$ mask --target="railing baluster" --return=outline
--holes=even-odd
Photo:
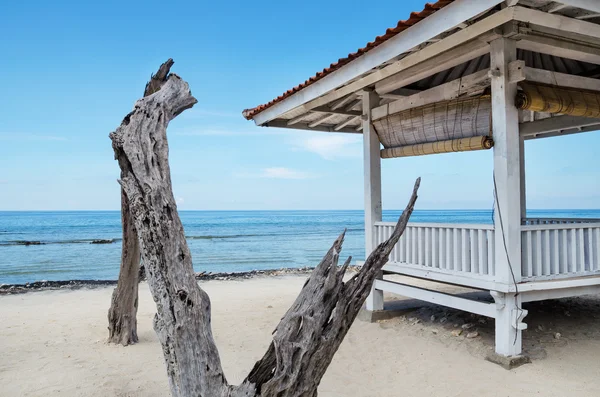
[[[544,246],[543,267],[544,271],[543,275],[550,275],[551,273],[551,268],[550,245],[550,239],[549,230],[545,230],[543,233]]]
[[[461,249],[461,271],[465,272],[469,271],[468,266],[468,262],[470,258],[469,252],[468,249],[468,242],[467,233],[466,229],[461,229],[460,238],[461,236],[461,245],[460,243]]]
[[[585,272],[585,245],[584,230],[585,229],[582,228],[578,229],[577,247],[579,259],[578,257],[578,271],[583,272]]]
[[[423,234],[424,228],[418,228],[417,231],[417,263],[420,265],[424,265],[423,246]]]
[[[594,228],[594,233],[595,237],[594,242],[595,240],[594,246],[595,244],[595,265],[593,269],[594,270],[600,270],[600,227],[598,228]]]
[[[446,240],[446,257],[445,268],[449,270],[453,269],[453,249],[452,251],[453,243],[453,238],[452,229],[447,228],[446,230],[445,228]]]
[[[574,229],[570,229],[569,249],[570,249],[571,256],[570,261],[569,272],[573,273],[577,272],[577,251],[576,234],[576,230]]]
[[[535,276],[539,276],[543,275],[542,262],[542,235],[541,230],[537,230],[535,234],[535,260],[536,264],[535,271]]]
[[[431,264],[433,268],[438,268],[439,270],[438,250],[438,246],[439,228],[435,227],[431,229],[431,257],[432,261]]]
[[[495,275],[495,230],[486,231],[487,241],[487,251],[488,255],[487,262],[488,274]]]
[[[479,273],[479,267],[477,262],[478,256],[478,248],[477,237],[476,233],[474,229],[469,229],[469,238],[470,260],[470,267],[469,271],[473,273]]]
[[[533,272],[533,258],[532,237],[532,233],[529,229],[526,233],[526,266],[523,267],[526,268],[526,274],[530,277],[534,275]]]
[[[560,261],[559,240],[559,230],[555,230],[551,233],[553,233],[553,274],[560,274]]]
[[[462,271],[462,261],[461,242],[460,244],[461,236],[461,230],[456,228],[453,231],[453,235],[454,239],[453,244],[454,257],[453,270]]]
[[[405,263],[410,263],[411,261],[410,247],[411,243],[412,227],[406,229],[406,239],[405,252],[406,258]]]
[[[487,257],[487,253],[486,255],[485,250],[486,243],[484,240],[484,231],[480,229],[477,231],[478,237],[478,273],[484,275],[482,274],[487,274],[487,270],[485,265],[485,261]]]

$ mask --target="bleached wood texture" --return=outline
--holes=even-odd
[[[126,116],[118,129],[110,134],[116,158],[122,171],[121,185],[125,191],[138,234],[142,257],[147,270],[149,286],[157,307],[154,326],[163,349],[172,396],[247,396],[308,397],[317,395],[317,386],[387,259],[393,247],[402,234],[414,207],[420,180],[416,182],[410,201],[390,239],[376,248],[358,273],[345,283],[342,279],[350,259],[341,267],[337,266],[344,235],[339,237],[310,276],[300,294],[274,332],[273,341],[264,357],[258,361],[245,381],[239,386],[229,385],[225,378],[210,326],[210,299],[195,280],[191,257],[172,191],[168,154],[166,128],[173,118],[196,103],[187,83],[175,74],[169,74],[159,91],[136,102],[134,110]]]
[[[139,279],[140,256],[138,238],[131,214],[128,200],[125,191],[121,187],[121,208],[122,230],[123,234],[122,241],[121,265],[117,285],[113,293],[108,314],[108,327],[109,333],[108,342],[121,344],[125,346],[138,342],[137,328],[138,287]],[[170,59],[160,66],[156,74],[152,75],[145,87],[144,97],[152,94],[160,89],[166,79],[174,60]]]

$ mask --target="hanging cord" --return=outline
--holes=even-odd
[[[508,251],[506,241],[504,230],[502,214],[501,212],[497,194],[497,187],[496,183],[495,170],[493,174],[494,190],[494,196],[495,204],[497,204],[498,214],[503,243],[504,248],[508,264],[511,274],[515,289],[515,307],[517,307],[519,314],[516,320],[520,318],[523,313],[523,309],[518,306],[518,301],[519,291],[518,286]],[[514,346],[517,341],[518,333],[518,329],[517,329],[513,343]],[[497,207],[494,204],[492,214],[494,214],[494,209]],[[517,320],[515,325],[518,325]]]

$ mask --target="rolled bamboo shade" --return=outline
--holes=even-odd
[[[456,99],[418,107],[399,112],[374,121],[373,124],[384,148],[395,148],[427,143],[457,140],[457,139],[491,135],[491,99],[489,95],[484,96]]]
[[[493,145],[493,138],[486,136],[484,137],[473,137],[434,142],[399,147],[387,148],[381,150],[381,158],[390,158],[416,156],[431,154],[467,151],[490,149]]]
[[[516,96],[515,105],[518,109],[557,114],[561,114],[594,118],[600,118],[600,92],[547,85],[536,83],[525,82],[519,84],[522,89]]]

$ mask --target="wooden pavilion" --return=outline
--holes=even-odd
[[[385,272],[488,291],[494,299],[492,303],[477,301],[391,281],[383,277],[377,280],[367,302],[367,310],[383,310],[383,295],[385,291],[495,318],[496,352],[503,356],[517,356],[522,352],[521,331],[526,328],[523,302],[600,293],[600,219],[532,219],[526,217],[524,154],[524,140],[600,130],[600,0],[441,0],[412,15],[366,46],[333,64],[305,82],[266,104],[244,111],[244,116],[260,126],[363,134],[364,151],[365,221],[365,245],[367,253],[389,236],[394,224],[382,222],[381,185],[381,159],[459,151],[493,149],[495,200],[494,225],[411,223],[384,267]]]

